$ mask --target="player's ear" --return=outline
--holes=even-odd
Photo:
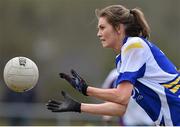
[[[119,35],[123,32],[125,31],[125,27],[124,24],[119,24],[115,29]]]

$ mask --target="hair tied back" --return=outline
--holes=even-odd
[[[133,10],[131,8],[129,11],[130,14],[133,14]]]

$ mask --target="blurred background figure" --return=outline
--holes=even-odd
[[[111,88],[115,88],[116,83],[115,83],[117,78],[119,74],[117,72],[115,68],[114,69],[110,71],[110,72],[104,81],[103,85],[102,83],[102,88],[106,89]],[[103,116],[102,118],[105,125],[111,125],[112,123],[112,116]],[[124,124],[123,120],[120,116],[117,122],[118,122],[118,125],[123,126]]]
[[[124,116],[123,117],[119,117],[118,124],[121,126],[153,126],[154,124],[153,122],[144,110],[131,98],[129,102],[128,107]],[[109,89],[107,88],[112,88],[116,87],[115,85],[116,79],[117,79],[119,74],[118,73],[115,68],[114,70],[113,68],[113,71],[112,69],[106,78],[103,84],[102,83],[102,88]],[[102,118],[103,120],[105,125],[111,125],[112,123],[112,116],[103,116]]]
[[[27,118],[26,114],[27,116],[28,114],[26,113],[30,113],[31,111],[31,105],[28,105],[36,102],[36,94],[35,89],[28,91],[24,93],[17,93],[12,91],[8,89],[7,88],[4,96],[4,102],[10,104],[8,105],[12,105],[12,109],[9,109],[9,111],[14,113],[15,115],[11,117],[10,117],[7,119],[9,124],[9,126],[28,126],[32,125],[31,120]]]

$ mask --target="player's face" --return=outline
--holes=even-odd
[[[103,47],[110,48],[116,49],[115,48],[117,44],[117,43],[121,43],[119,41],[119,36],[118,32],[114,29],[112,25],[108,23],[105,17],[101,17],[99,18],[98,27],[98,31],[97,35],[100,39]]]

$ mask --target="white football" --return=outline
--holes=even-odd
[[[39,77],[39,73],[37,65],[31,60],[25,57],[15,57],[8,61],[6,65],[5,64],[4,73],[4,80],[7,86],[12,90],[16,92],[24,92],[29,90],[33,88],[37,83]]]

